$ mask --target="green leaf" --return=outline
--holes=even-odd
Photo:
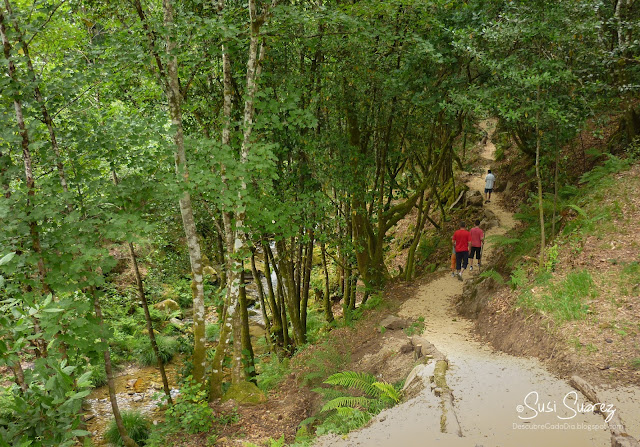
[[[84,436],[88,436],[92,433],[88,431],[76,429],[77,430],[72,430],[71,433],[74,436],[80,437]]]
[[[0,260],[0,266],[4,265],[8,263],[12,260],[16,253],[14,252],[10,252],[1,259]]]

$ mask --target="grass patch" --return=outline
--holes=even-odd
[[[130,437],[140,445],[145,445],[150,433],[151,423],[147,417],[138,411],[124,411],[120,414],[122,415],[123,424],[129,437]],[[112,419],[104,436],[105,440],[111,445],[116,446],[122,446],[124,445],[119,433],[114,419]]]
[[[597,297],[597,292],[596,287],[590,273],[585,270],[580,270],[569,274],[564,281],[559,284],[550,285],[550,293],[543,294],[539,296],[535,296],[529,291],[522,293],[518,300],[518,305],[538,311],[543,313],[552,315],[556,322],[560,323],[573,320],[582,319],[588,312],[588,306],[584,300]]]
[[[639,369],[640,371],[640,356],[639,358],[635,358],[632,360],[630,362],[631,367],[635,369]]]
[[[156,341],[158,346],[159,354],[163,364],[167,364],[179,350],[179,342],[174,338],[161,335],[156,335]],[[146,366],[157,365],[157,359],[149,341],[148,337],[145,337],[136,350],[137,358],[140,364]]]

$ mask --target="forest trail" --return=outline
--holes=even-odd
[[[451,277],[448,270],[442,277],[422,285],[414,296],[402,305],[399,312],[400,317],[415,319],[425,317],[425,329],[422,335],[447,357],[449,364],[446,379],[454,398],[454,408],[463,437],[439,431],[442,411],[440,398],[427,388],[416,397],[380,414],[367,427],[343,437],[322,437],[316,445],[321,447],[328,446],[402,447],[431,445],[440,446],[520,446],[561,445],[566,447],[611,446],[610,433],[600,414],[574,412],[575,407],[587,402],[581,394],[572,395],[573,389],[567,382],[552,375],[537,359],[516,357],[498,352],[476,339],[472,332],[472,322],[456,315],[453,298],[462,293],[463,283]],[[599,393],[618,408],[630,434],[636,438],[640,433],[640,425],[630,417],[639,413],[639,407],[631,401],[638,391],[631,388]],[[501,194],[494,194],[490,203],[484,205],[496,214],[500,222],[499,226],[486,232],[485,236],[504,234],[515,225],[512,214],[501,207]],[[471,175],[468,184],[472,190],[484,191],[484,176],[494,158],[495,147],[490,137],[481,154],[487,163],[480,175]],[[536,414],[525,403],[536,409],[535,392],[539,396],[537,404],[547,404],[547,411]],[[494,121],[484,121],[483,128],[490,136],[493,131]],[[491,259],[492,249],[489,243],[483,255],[484,260]],[[429,365],[433,374],[433,360]]]

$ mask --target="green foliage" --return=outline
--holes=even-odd
[[[281,360],[275,355],[273,354],[267,357],[265,356],[260,358],[256,365],[258,372],[257,380],[259,388],[266,392],[276,387],[290,372],[289,359],[285,357]],[[268,358],[269,361],[264,361]]]
[[[513,271],[509,282],[512,288],[512,289],[516,289],[526,284],[527,280],[527,274],[525,270],[520,266]]]
[[[580,178],[581,183],[586,183],[594,186],[604,178],[612,174],[620,172],[629,168],[633,160],[631,159],[622,159],[610,154],[607,154],[608,159],[601,165],[596,167],[582,175],[581,180]]]
[[[67,447],[73,445],[75,436],[83,436],[88,433],[81,429],[80,411],[83,398],[89,394],[91,385],[91,371],[86,371],[86,364],[70,365],[67,359],[63,359],[57,349],[62,337],[74,342],[68,345],[69,358],[80,352],[95,357],[95,331],[91,326],[86,316],[87,303],[79,297],[61,297],[54,302],[51,295],[39,302],[31,302],[26,294],[21,300],[6,299],[0,303],[0,366],[10,366],[19,361],[29,339],[33,339],[33,322],[37,318],[41,336],[46,336],[49,341],[49,356],[37,358],[33,361],[33,367],[24,370],[26,391],[22,391],[14,384],[3,397],[3,409],[0,413],[0,425],[3,439],[15,445],[31,445],[35,447],[55,445]],[[60,328],[64,326],[68,329],[61,336]]]
[[[138,411],[122,411],[121,414],[124,427],[129,437],[141,446],[144,446],[150,434],[151,422],[147,416]],[[124,445],[114,419],[112,419],[109,423],[107,430],[104,435],[105,440],[111,445],[120,447]]]
[[[405,334],[409,337],[410,337],[417,334],[418,335],[422,334],[423,331],[425,327],[424,320],[425,322],[425,318],[421,316],[421,317],[418,318],[418,321],[413,322],[410,326],[404,329]]]
[[[302,376],[302,386],[314,386],[320,384],[329,376],[341,370],[342,367],[348,363],[349,358],[349,354],[341,354],[330,342],[326,341],[308,352],[302,351],[295,359],[295,364],[303,368]]]
[[[343,395],[333,398],[324,405],[321,411],[324,412],[348,407],[354,409],[358,408],[371,413],[376,413],[386,407],[394,405],[400,401],[400,393],[394,386],[388,383],[379,381],[374,376],[370,374],[351,371],[344,371],[330,376],[324,383],[331,385],[342,387],[359,391],[365,394],[364,396]]]
[[[91,377],[90,378],[92,386],[95,388],[103,386],[107,384],[107,378],[105,369],[104,362],[98,362],[96,366],[90,366]]]
[[[640,369],[640,357],[636,358],[635,358],[632,360],[630,362],[631,367],[635,369]]]
[[[174,404],[169,407],[166,412],[167,424],[191,434],[201,433],[207,431],[212,427],[214,420],[214,415],[212,409],[208,406],[207,391],[202,389],[202,384],[194,384],[190,376],[180,389],[180,395],[175,399]]]
[[[555,271],[556,266],[558,257],[560,252],[559,253],[559,248],[556,243],[547,249],[546,254],[546,258],[544,266],[544,271],[551,272]]]
[[[370,413],[353,408],[348,407],[336,408],[336,412],[328,416],[316,429],[316,435],[321,436],[329,433],[344,434],[348,433],[363,426],[370,421],[371,417]]]
[[[215,323],[216,324],[210,324],[206,325],[205,334],[206,332],[206,337],[208,342],[217,342],[219,338],[220,331],[220,327],[219,324]]]
[[[372,310],[380,307],[386,304],[383,295],[382,291],[377,293],[373,293],[363,305],[361,305],[361,309],[366,310]]]
[[[439,247],[440,247],[447,242],[439,236],[428,237],[427,235],[423,235],[418,245],[416,252],[416,256],[419,263],[423,264],[430,259],[432,255],[436,252]]]

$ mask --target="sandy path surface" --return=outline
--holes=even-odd
[[[422,336],[435,345],[449,360],[448,383],[453,392],[455,409],[464,437],[440,432],[441,401],[428,388],[415,398],[380,414],[367,427],[343,437],[333,436],[319,438],[317,446],[385,446],[393,447],[416,446],[550,446],[603,446],[610,446],[610,434],[602,416],[591,412],[580,413],[580,406],[586,404],[586,399],[565,381],[554,376],[536,359],[519,358],[494,351],[474,338],[471,322],[455,315],[452,304],[453,298],[462,292],[463,283],[444,273],[442,277],[422,286],[416,294],[401,307],[399,316],[411,318],[424,317],[426,326]],[[631,387],[623,389],[600,391],[604,402],[614,404],[619,407],[628,431],[634,438],[640,436],[640,400],[640,390]],[[515,225],[512,215],[500,206],[500,194],[495,194],[486,206],[495,213],[500,221],[499,227],[487,232],[487,236],[504,233]],[[468,183],[471,189],[484,192],[484,174],[471,177]],[[488,167],[493,159],[495,148],[489,139],[482,152]],[[488,121],[484,125],[490,136],[494,122]],[[484,253],[485,259],[491,257],[492,250],[489,244]]]

